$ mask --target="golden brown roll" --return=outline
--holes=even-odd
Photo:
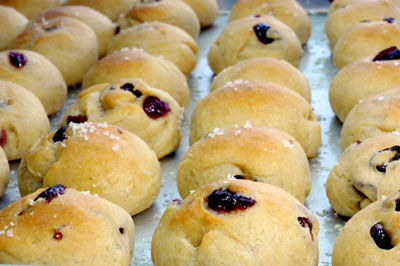
[[[146,82],[149,86],[165,91],[171,95],[180,105],[184,107],[188,105],[190,100],[190,91],[185,77],[181,71],[172,63],[164,58],[153,56],[139,49],[129,49],[127,48],[113,53],[103,58],[95,64],[83,78],[82,88],[87,88],[99,84],[112,82],[121,79],[139,78]]]
[[[400,8],[393,4],[391,0],[364,0],[357,3],[355,3],[336,10],[328,16],[325,26],[325,31],[327,35],[329,42],[329,46],[332,51],[336,43],[343,34],[355,24],[361,21],[368,20],[375,21],[379,21],[387,17],[392,17],[400,20]]]
[[[70,123],[68,127],[64,127],[35,142],[25,154],[19,167],[18,174],[18,184],[21,195],[23,196],[42,187],[52,186],[61,183],[69,187],[82,191],[89,191],[118,205],[124,209],[132,216],[148,208],[156,198],[160,189],[160,166],[155,154],[146,143],[134,134],[120,128],[102,123],[95,123],[87,122],[82,124]]]
[[[1,220],[0,225],[0,262],[7,264],[63,265],[110,265],[129,266],[133,254],[134,238],[134,224],[132,218],[123,209],[108,201],[85,192],[79,192],[71,188],[59,184],[46,189],[41,189],[16,201],[0,211]]]
[[[107,53],[109,54],[115,51],[121,50],[123,48],[139,48],[152,55],[157,56],[161,56],[175,64],[186,76],[196,67],[198,47],[194,39],[187,33],[181,29],[175,26],[161,22],[155,21],[153,22],[139,24],[133,27],[128,28],[122,31],[111,40],[108,46]]]
[[[271,83],[253,82],[245,81],[233,83],[214,91],[198,102],[192,114],[190,136],[190,144],[192,144],[210,132],[232,128],[236,125],[240,126],[249,127],[257,125],[264,125],[280,129],[291,135],[300,143],[308,157],[314,157],[321,143],[321,130],[311,107],[307,101],[298,94],[286,88]]]
[[[383,92],[395,88],[400,87],[400,52],[397,48],[393,47],[381,52],[374,56],[361,59],[349,64],[340,70],[332,80],[330,85],[329,94],[330,103],[333,110],[339,119],[344,122],[348,114],[354,106],[358,104],[361,100],[377,93]]]
[[[0,145],[0,196],[1,198],[4,194],[7,188],[9,182],[10,174],[10,169],[7,158],[3,150]]]
[[[26,29],[9,47],[11,49],[21,49],[34,51],[44,56],[56,66],[62,74],[67,85],[71,86],[81,82],[84,75],[96,62],[98,58],[98,44],[96,35],[92,29],[84,23],[78,20],[67,17],[56,17],[32,26]]]
[[[333,51],[333,64],[339,69],[359,59],[370,56],[374,56],[381,51],[389,47],[394,46],[400,47],[400,21],[395,20],[392,18],[386,18],[382,21],[376,21],[362,22],[355,24],[345,33],[339,39]]]
[[[66,0],[65,6],[66,5],[77,5],[86,6],[94,9],[102,13],[108,17],[113,21],[115,21],[119,18],[121,14],[127,10],[133,3],[138,2],[135,0],[111,0],[113,1],[107,0]]]
[[[144,1],[138,1],[133,4],[130,9],[125,12],[119,19],[117,23],[120,29],[125,29],[136,25],[142,23],[154,21],[159,21],[179,27],[188,33],[193,39],[197,39],[200,32],[200,23],[196,14],[190,6],[183,1],[177,0],[146,0]]]
[[[368,138],[396,131],[400,131],[400,110],[398,107],[400,103],[400,89],[394,89],[388,91],[376,94],[362,100],[362,102],[355,106],[348,115],[343,125],[340,137],[340,142],[342,150],[343,150],[355,141],[363,141]]]
[[[53,114],[59,111],[63,107],[67,94],[67,87],[60,71],[47,59],[41,55],[35,52],[26,50],[10,50],[6,51],[0,52],[0,79],[11,81],[16,83],[31,91],[42,103],[47,115]]]
[[[397,265],[400,260],[400,254],[397,247],[399,239],[400,223],[400,216],[399,212],[400,208],[400,192],[396,192],[388,197],[380,199],[358,213],[346,223],[335,242],[332,257],[332,266],[351,266],[355,265],[362,266],[374,265],[378,266],[393,265]]]
[[[310,210],[305,207],[292,196],[281,189],[265,183],[257,183],[246,180],[225,179],[203,186],[185,199],[182,203],[176,202],[169,205],[166,209],[153,235],[152,242],[152,259],[155,266],[207,265],[211,266],[228,265],[252,265],[256,266],[267,265],[318,265],[318,238],[319,224],[317,219]]]
[[[302,44],[306,44],[311,34],[311,23],[306,11],[296,0],[238,0],[232,8],[228,21],[233,21],[233,20],[254,15],[270,15],[275,17],[279,20],[283,22],[294,31]]]
[[[26,26],[28,22],[27,18],[12,7],[4,6],[0,6],[0,41],[1,39],[0,46],[0,51],[4,50],[16,37],[24,31]]]
[[[295,66],[298,66],[303,52],[300,41],[292,30],[282,22],[271,16],[261,16],[257,17],[253,16],[240,19],[228,23],[214,43],[211,46],[208,53],[208,62],[212,70],[217,74],[225,68],[244,60],[256,57],[271,57],[279,59],[283,59]]]
[[[358,3],[362,3],[366,1],[367,0],[333,0],[330,4],[329,10],[329,14],[332,13],[338,9],[344,8],[348,6],[349,5],[357,4]],[[398,0],[388,0],[397,6],[400,6],[400,1]]]
[[[46,9],[55,7],[60,6],[65,3],[66,0],[0,0],[0,5],[2,5],[9,6],[14,8],[20,12],[29,19],[33,18],[41,12]]]
[[[221,179],[232,177],[238,179],[245,179],[257,182],[267,183],[281,188],[288,192],[303,204],[311,188],[311,180],[309,167],[307,157],[301,146],[294,138],[282,131],[277,129],[264,126],[255,126],[251,128],[237,127],[210,134],[205,138],[193,144],[185,154],[181,160],[178,168],[177,177],[178,188],[180,195],[184,198],[189,195],[191,191],[195,190],[201,186],[215,181]]]
[[[199,20],[201,27],[207,27],[213,25],[214,21],[217,19],[219,12],[218,1],[216,0],[182,0],[187,4],[193,9],[197,16]]]
[[[76,102],[69,106],[61,119],[59,126],[66,126],[72,121],[76,123],[81,123],[86,121],[99,122],[103,122],[123,128],[135,134],[147,143],[156,154],[159,159],[173,152],[178,146],[181,138],[180,131],[181,121],[183,118],[183,110],[175,100],[166,92],[150,87],[143,81],[139,79],[129,79],[125,80],[119,80],[110,84],[102,84],[96,85],[85,90],[78,94],[78,98]]]
[[[101,13],[91,8],[83,6],[63,6],[45,10],[42,12],[31,21],[32,24],[34,22],[39,23],[45,20],[51,19],[57,17],[68,17],[76,19],[84,23],[90,27],[96,34],[99,46],[99,57],[105,56],[108,43],[114,35],[115,27],[110,19]]]
[[[45,135],[50,129],[49,120],[43,106],[35,95],[23,87],[15,83],[8,81],[0,80],[0,145],[3,149],[6,155],[8,160],[13,160],[20,159],[23,155],[28,147],[34,142]]]
[[[307,78],[297,69],[285,61],[267,57],[256,57],[254,58],[242,61],[232,66],[226,68],[217,75],[214,78],[210,86],[210,92],[220,87],[223,87],[226,83],[238,80],[244,80],[265,82],[269,82],[289,88],[303,96],[308,102],[311,102],[311,93],[309,84]]]

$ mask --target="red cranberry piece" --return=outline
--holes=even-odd
[[[18,213],[18,216],[22,216],[23,215],[27,212],[27,209],[26,209],[22,210],[22,211]]]
[[[245,179],[243,176],[239,175],[234,175],[233,177],[236,179]]]
[[[153,96],[149,96],[144,100],[143,104],[143,108],[145,112],[150,118],[155,119],[165,116],[171,111],[169,107],[166,103],[162,101],[158,98]]]
[[[393,162],[394,161],[400,160],[400,146],[398,145],[396,145],[389,148],[384,149],[380,151],[379,150],[379,154],[381,152],[388,151],[392,151],[396,152],[395,156],[393,157],[387,162],[376,166],[377,171],[381,172],[386,173],[386,169],[389,163]]]
[[[61,233],[59,230],[55,230],[54,235],[53,233],[53,238],[57,240],[61,240],[63,237],[62,231]]]
[[[21,68],[25,66],[27,62],[28,59],[27,58],[24,54],[17,52],[12,52],[14,51],[10,52],[9,53],[9,60],[10,64],[17,68]]]
[[[380,61],[395,60],[400,59],[400,50],[396,49],[398,48],[394,46],[389,48],[388,48],[380,52],[374,57],[372,61]]]
[[[129,91],[135,95],[137,99],[138,98],[142,96],[142,92],[138,90],[135,90],[134,85],[131,83],[127,83],[123,85],[120,88],[123,90]]]
[[[66,186],[59,184],[48,188],[39,194],[34,200],[35,201],[39,199],[40,198],[44,198],[45,202],[49,203],[56,197],[58,197],[58,195],[61,195],[65,193]]]
[[[1,129],[0,132],[0,146],[3,147],[7,144],[7,132],[3,129]]]
[[[253,29],[259,41],[264,44],[269,44],[275,41],[274,40],[274,39],[267,37],[267,32],[271,27],[270,25],[259,23],[254,26]]]
[[[120,33],[121,27],[119,26],[117,26],[115,30],[114,34],[117,35]]]
[[[119,230],[120,233],[123,234],[124,234],[124,228],[120,227]]]
[[[66,137],[65,132],[68,128],[68,126],[64,126],[66,127],[63,127],[57,130],[53,137],[53,142],[61,142],[66,139],[67,139],[67,135]]]
[[[396,211],[400,211],[400,199],[396,199],[395,202],[396,207],[395,208]]]
[[[215,190],[207,197],[208,207],[215,211],[220,212],[231,212],[237,210],[244,210],[248,208],[253,206],[256,202],[255,200],[250,197],[246,197],[238,194],[239,193],[234,192],[229,189],[218,189],[220,190]]]
[[[79,123],[83,123],[87,121],[88,121],[88,117],[85,115],[78,114],[80,115],[73,116],[69,115],[67,118],[67,123],[69,124],[71,122],[79,124]]]
[[[298,217],[297,219],[300,225],[305,228],[308,227],[310,231],[311,236],[312,234],[312,229],[313,225],[311,221],[306,217]]]
[[[393,248],[390,237],[384,229],[382,224],[378,223],[373,226],[372,226],[370,230],[370,234],[373,239],[378,247],[382,249],[389,250]]]
[[[357,145],[361,144],[361,141],[360,140],[357,140],[353,142],[357,144]]]
[[[388,23],[391,24],[395,22],[395,18],[389,17],[387,17],[383,19],[383,21]]]

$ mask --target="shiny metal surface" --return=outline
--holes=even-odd
[[[306,202],[306,206],[312,210],[318,218],[320,223],[319,243],[320,251],[320,258],[319,265],[330,265],[332,248],[337,235],[343,225],[344,221],[336,216],[331,209],[325,193],[325,185],[327,176],[340,155],[339,137],[341,125],[335,117],[329,105],[328,96],[329,82],[336,72],[331,60],[326,37],[323,30],[327,14],[310,11],[313,28],[312,36],[305,49],[300,68],[309,80],[312,90],[312,105],[322,127],[323,141],[317,156],[310,160],[310,164],[313,182],[312,190]],[[197,101],[205,96],[208,92],[209,85],[213,75],[208,65],[206,56],[210,45],[217,37],[227,21],[227,12],[222,12],[214,27],[204,30],[198,40],[199,44],[198,65],[190,75],[191,102],[185,113],[185,117],[182,128],[183,137],[177,152],[161,160],[162,172],[162,182],[161,191],[155,203],[146,211],[133,217],[136,229],[134,258],[131,265],[151,265],[151,240],[153,232],[164,210],[168,203],[179,196],[176,184],[176,172],[180,159],[188,148],[188,142],[190,115]],[[18,166],[18,161],[11,164],[12,170],[12,179],[5,196],[0,200],[0,209],[20,197],[17,184],[16,173]],[[76,99],[77,89],[70,91],[66,106],[70,104]],[[61,113],[51,118],[53,130],[61,115]]]

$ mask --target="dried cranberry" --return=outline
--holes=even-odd
[[[374,57],[372,61],[380,61],[395,60],[400,59],[400,50],[396,49],[398,48],[394,46],[389,48],[388,48],[380,52]]]
[[[400,211],[400,199],[396,199],[395,202],[396,207],[395,208],[396,211]]]
[[[64,126],[66,127],[63,127],[57,130],[53,137],[53,142],[61,142],[66,139],[67,139],[67,135],[66,137],[65,132],[68,128],[68,126]]]
[[[121,27],[119,26],[117,26],[114,33],[116,35],[120,33]]]
[[[178,205],[181,205],[182,204],[182,200],[180,199],[175,199],[171,201],[173,202],[171,203],[174,203]]]
[[[253,206],[256,202],[255,200],[250,197],[246,197],[234,192],[229,189],[218,189],[220,190],[215,190],[207,197],[208,207],[215,211],[220,212],[229,212],[237,210],[244,210],[248,208]]]
[[[382,224],[378,223],[373,226],[372,226],[370,230],[370,234],[373,239],[378,247],[382,249],[388,250],[392,248],[393,248],[390,237],[384,229]]]
[[[361,144],[361,141],[360,140],[357,140],[353,142],[357,144],[357,145]]]
[[[53,233],[53,238],[57,240],[61,240],[63,237],[62,231],[61,233],[59,230],[55,230],[54,235]]]
[[[233,177],[236,179],[245,179],[243,176],[239,175],[234,175]]]
[[[383,19],[383,21],[388,23],[391,24],[395,22],[395,18],[389,17],[387,17]]]
[[[267,32],[271,27],[270,25],[259,23],[254,26],[253,29],[259,41],[264,44],[269,44],[275,41],[273,40],[275,39],[267,37]]]
[[[67,118],[67,123],[69,124],[71,122],[76,123],[80,124],[78,123],[83,123],[87,121],[88,121],[88,117],[85,115],[84,115],[79,114],[79,115],[73,116],[69,115]]]
[[[312,229],[313,225],[311,221],[306,217],[298,217],[297,219],[299,223],[302,227],[306,228],[306,226],[309,228],[310,232],[311,235],[312,233]]]
[[[54,31],[60,29],[60,27],[56,25],[55,25],[48,27],[44,28],[44,30],[49,32]]]
[[[35,201],[39,199],[40,198],[44,198],[45,202],[50,203],[56,196],[57,198],[59,194],[60,195],[64,194],[66,187],[66,186],[59,184],[48,188],[39,194],[34,200]]]
[[[334,0],[329,0],[330,3],[334,2]]]
[[[258,14],[254,14],[253,17],[258,18],[261,16]]]
[[[140,98],[142,96],[142,92],[138,90],[135,90],[134,85],[131,83],[127,83],[123,85],[120,88],[123,90],[129,91],[135,95],[137,97],[135,98]]]
[[[398,145],[396,145],[389,148],[384,149],[378,152],[378,153],[386,151],[392,151],[396,152],[395,156],[391,158],[388,162],[384,163],[381,164],[376,166],[377,171],[381,172],[386,173],[386,169],[389,163],[393,162],[394,161],[400,160],[400,146]]]
[[[28,59],[27,58],[24,54],[17,52],[12,52],[14,51],[10,52],[9,53],[9,60],[10,64],[17,68],[21,68],[25,66],[27,62]]]
[[[124,234],[124,228],[120,227],[119,230],[120,233],[123,234]]]
[[[362,23],[372,22],[370,21],[372,20],[366,20],[368,19],[360,21]]]
[[[3,129],[1,129],[0,132],[0,146],[3,147],[7,144],[7,132]]]
[[[23,215],[27,212],[27,209],[26,209],[22,210],[22,211],[18,213],[18,216],[22,216]]]
[[[143,104],[143,108],[145,112],[150,118],[155,119],[165,116],[171,111],[169,107],[166,103],[162,101],[158,98],[153,96],[149,96],[144,100]]]

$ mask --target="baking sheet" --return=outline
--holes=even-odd
[[[326,19],[326,13],[322,13],[318,11],[309,10],[313,28],[311,39],[305,47],[300,69],[309,80],[312,91],[312,105],[322,127],[322,145],[316,157],[310,160],[312,180],[312,190],[306,201],[306,206],[311,209],[318,218],[320,223],[319,244],[320,256],[319,265],[331,265],[331,255],[333,244],[345,221],[336,216],[331,209],[325,193],[325,185],[327,176],[341,154],[339,143],[339,138],[341,125],[335,117],[329,105],[328,94],[329,83],[336,71],[332,64],[327,40],[323,30]],[[190,115],[196,103],[207,94],[213,74],[207,64],[207,53],[211,43],[215,40],[226,23],[228,16],[227,12],[222,12],[213,27],[203,30],[198,40],[199,50],[197,67],[191,74],[189,82],[191,90],[191,102],[186,110],[182,128],[182,140],[178,149],[175,153],[161,160],[162,174],[162,180],[161,191],[155,203],[147,210],[133,217],[136,231],[134,257],[131,264],[144,266],[151,265],[151,240],[153,232],[158,223],[165,208],[174,199],[179,198],[176,183],[176,172],[180,159],[188,148],[188,142],[190,119]],[[12,162],[11,166],[12,172],[11,180],[6,194],[0,201],[0,209],[20,197],[18,190],[16,174],[19,162]],[[71,89],[68,98],[63,110],[75,100],[79,89]],[[61,112],[51,118],[52,130],[56,129],[56,125],[61,116]]]

